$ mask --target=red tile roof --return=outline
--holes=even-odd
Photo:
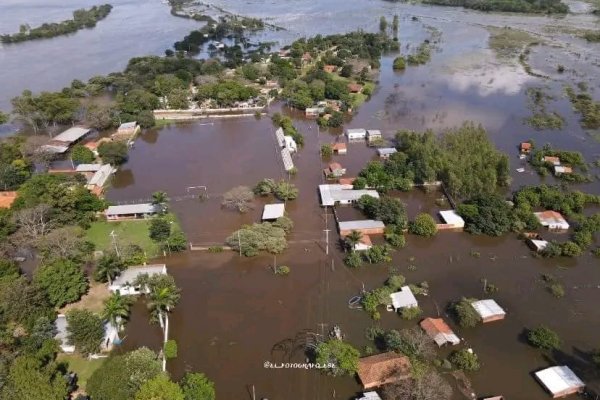
[[[393,352],[385,352],[377,355],[361,358],[358,367],[358,376],[365,389],[372,388],[399,381],[410,377],[410,362],[407,357]]]
[[[340,169],[344,169],[343,168],[340,163],[334,162],[329,164],[329,168],[332,172],[333,171]]]
[[[357,93],[361,91],[362,89],[362,85],[355,83],[351,83],[347,85],[348,89],[351,93]]]
[[[339,150],[346,150],[347,148],[346,144],[344,143],[335,143],[333,144],[332,145],[332,149],[336,151]]]
[[[452,334],[454,333],[449,326],[440,318],[435,319],[433,318],[425,318],[420,324],[421,328],[431,337],[433,337],[439,333]]]

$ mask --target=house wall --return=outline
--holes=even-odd
[[[503,320],[505,317],[505,315],[493,315],[495,316],[491,316],[484,319],[482,317],[482,322],[485,323],[501,320]]]
[[[366,229],[352,229],[340,230],[340,234],[341,236],[345,236],[349,234],[354,230],[359,232],[363,234],[364,235],[379,235],[384,234],[384,228],[370,228]]]

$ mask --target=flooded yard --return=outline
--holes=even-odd
[[[492,297],[507,311],[507,319],[466,330],[450,325],[479,356],[483,368],[469,375],[478,396],[504,395],[509,400],[541,400],[549,398],[531,374],[539,369],[556,363],[569,365],[594,391],[600,387],[599,371],[590,361],[589,352],[600,344],[597,333],[600,325],[597,309],[600,296],[600,271],[597,259],[588,254],[576,259],[539,259],[513,234],[498,238],[472,236],[465,233],[441,232],[431,240],[408,235],[406,248],[394,252],[392,264],[367,266],[354,270],[344,266],[337,233],[330,235],[329,256],[325,256],[325,229],[333,227],[334,217],[320,208],[317,187],[324,182],[322,170],[333,160],[347,168],[347,177],[355,177],[367,161],[378,159],[374,150],[363,143],[348,144],[348,154],[321,161],[319,146],[336,141],[341,130],[319,130],[315,122],[276,103],[270,107],[269,114],[280,111],[294,118],[294,123],[305,138],[305,145],[294,158],[299,174],[290,177],[284,173],[270,118],[211,119],[146,131],[137,139],[126,164],[118,171],[106,196],[115,203],[146,201],[154,191],[165,190],[172,199],[171,205],[191,243],[205,245],[220,244],[242,224],[259,222],[263,205],[274,199],[257,198],[254,209],[242,215],[221,208],[222,194],[238,185],[253,187],[261,178],[288,179],[301,190],[298,199],[286,203],[286,211],[295,224],[286,253],[277,257],[277,264],[291,267],[290,276],[277,276],[272,272],[273,256],[243,258],[232,252],[217,254],[189,251],[164,259],[183,293],[171,320],[171,336],[179,345],[179,357],[169,362],[169,370],[177,379],[190,369],[204,372],[215,382],[219,399],[250,399],[253,385],[259,399],[351,399],[361,388],[354,378],[331,378],[317,371],[264,368],[264,362],[303,361],[305,342],[339,324],[348,341],[360,349],[369,344],[364,329],[376,323],[386,329],[401,329],[416,325],[384,311],[380,322],[371,321],[366,312],[348,308],[349,298],[382,285],[391,272],[402,273],[410,283],[429,282],[430,295],[418,298],[425,316],[445,315],[448,303],[464,297],[486,298],[483,281],[500,288]],[[303,35],[339,33],[357,29],[376,30],[380,15],[399,14],[401,51],[410,52],[431,35],[431,26],[441,32],[441,41],[428,64],[394,73],[392,66],[395,53],[382,58],[378,89],[344,128],[380,129],[390,144],[399,129],[442,131],[472,120],[482,124],[498,148],[511,156],[512,188],[540,182],[540,177],[518,157],[517,143],[530,139],[568,150],[581,151],[590,163],[600,157],[600,144],[579,126],[579,117],[564,96],[564,86],[586,81],[596,99],[600,85],[598,61],[600,46],[586,44],[563,31],[547,29],[556,26],[594,27],[598,19],[586,14],[574,14],[561,19],[505,14],[487,14],[457,9],[378,1],[276,2],[217,0],[215,4],[235,13],[263,18],[287,30],[266,33],[260,38],[286,44]],[[112,15],[92,30],[60,38],[0,48],[0,108],[6,108],[10,98],[29,86],[33,90],[58,89],[74,79],[121,69],[132,55],[158,54],[199,24],[170,16],[166,5],[150,0],[139,18],[128,18],[139,10],[130,0],[118,1]],[[528,31],[548,42],[533,49],[528,62],[549,78],[531,77],[516,61],[499,60],[488,46],[489,26],[502,27],[507,25]],[[555,99],[548,105],[566,118],[564,130],[538,132],[523,122],[530,114],[526,92],[529,86],[544,86]],[[160,329],[149,325],[144,303],[135,304],[123,347],[129,350],[143,345],[160,349]],[[541,323],[556,331],[564,342],[560,351],[546,355],[525,344],[523,331]],[[419,190],[392,194],[406,203],[409,219],[424,211],[433,215],[448,206],[438,204],[440,193]],[[552,297],[539,275],[552,273],[566,289],[564,298]],[[338,211],[345,220],[362,217],[354,208],[347,207]],[[598,195],[600,187],[596,181],[578,187]],[[124,20],[133,21],[124,35],[116,29]],[[0,17],[2,31],[13,31],[19,26],[3,24],[6,14]],[[10,15],[21,16],[17,2],[12,1]],[[47,15],[58,18],[66,12],[60,8]],[[558,63],[568,68],[566,74],[556,74]],[[115,37],[127,39],[114,49]],[[592,175],[600,173],[597,167],[589,167]]]

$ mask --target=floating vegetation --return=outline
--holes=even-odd
[[[543,88],[539,87],[529,87],[526,92],[528,97],[529,106],[533,113],[533,115],[524,119],[525,123],[537,130],[558,130],[563,128],[564,124],[564,118],[556,112],[548,112],[546,108],[547,102],[555,98],[544,92]]]
[[[499,58],[511,58],[518,55],[529,45],[537,42],[536,38],[526,32],[506,27],[505,28],[487,27],[490,34],[489,41],[488,41],[490,49],[494,50]]]
[[[581,92],[577,93],[571,86],[565,88],[565,91],[573,107],[582,117],[580,123],[584,129],[600,129],[600,102],[594,100],[587,91],[587,85],[583,82],[577,85]]]

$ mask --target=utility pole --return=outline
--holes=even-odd
[[[324,231],[326,235],[326,255],[330,254],[329,253],[329,234],[330,230],[329,229],[325,229]]]
[[[112,243],[116,253],[116,254],[120,259],[120,254],[117,241],[117,235],[113,229],[109,235],[110,236],[111,236]]]

